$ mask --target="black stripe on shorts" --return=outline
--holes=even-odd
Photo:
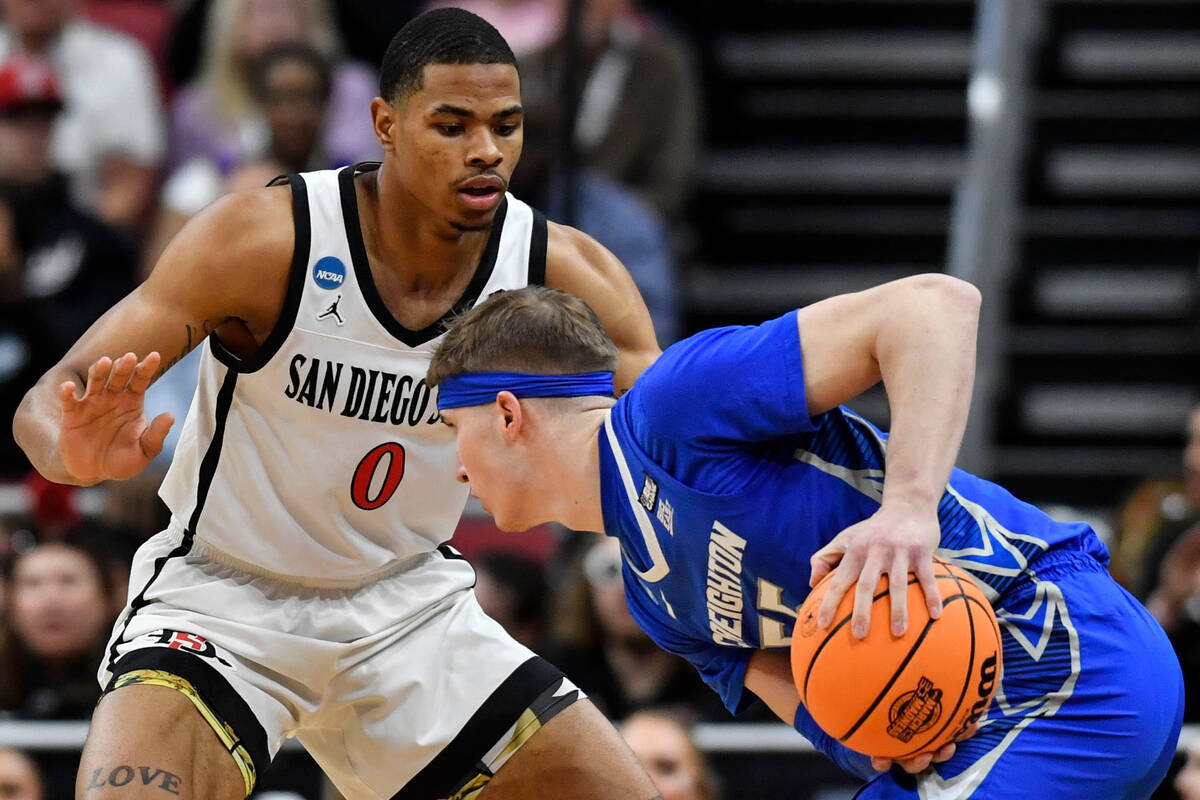
[[[468,721],[456,737],[423,769],[408,782],[391,800],[427,800],[452,796],[471,777],[478,774],[480,762],[489,751],[494,748],[525,712],[535,706],[548,688],[557,687],[564,679],[564,674],[543,658],[535,656],[523,663],[496,689]],[[538,713],[543,723],[571,703],[564,701],[547,714]],[[573,703],[580,695],[576,689],[568,700]]]
[[[147,647],[124,654],[111,669],[112,677],[104,692],[111,691],[116,680],[122,675],[137,670],[162,670],[189,681],[204,702],[221,721],[230,727],[253,761],[257,776],[261,776],[270,764],[266,732],[247,703],[215,668],[204,661],[204,657],[165,647]]]

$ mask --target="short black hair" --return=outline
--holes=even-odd
[[[380,71],[380,96],[390,102],[421,89],[423,67],[432,64],[507,64],[517,67],[517,61],[509,45],[495,27],[479,16],[461,8],[443,8],[429,11],[411,19],[391,40],[383,59]]]

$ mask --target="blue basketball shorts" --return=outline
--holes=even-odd
[[[1182,720],[1183,690],[1181,669],[1165,633],[1143,606],[1110,578],[1103,566],[1085,553],[1049,553],[1035,566],[1036,578],[1013,587],[998,600],[996,610],[1002,633],[1003,665],[999,687],[975,737],[960,743],[953,758],[916,777],[897,767],[872,779],[855,797],[864,800],[982,800],[1035,797],[1062,800],[1145,800],[1164,778],[1174,755]]]

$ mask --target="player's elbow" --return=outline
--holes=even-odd
[[[915,276],[903,282],[908,284],[905,288],[917,296],[913,299],[930,313],[937,313],[941,319],[954,318],[971,325],[977,324],[982,300],[981,292],[973,284],[952,276],[940,273],[929,273]]]
[[[12,436],[18,446],[26,455],[35,468],[39,467],[35,460],[37,449],[34,440],[36,427],[33,422],[34,412],[34,394],[37,389],[36,385],[25,394],[14,415],[12,423]]]
[[[46,438],[47,428],[39,422],[39,405],[46,399],[40,395],[46,391],[46,378],[44,378],[26,392],[13,417],[12,426],[13,439],[37,472],[53,482],[71,484],[78,483],[71,476],[61,469],[56,469],[52,461],[51,452],[57,445]]]

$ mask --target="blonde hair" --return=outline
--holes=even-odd
[[[240,122],[255,114],[256,104],[251,86],[251,64],[242,64],[236,51],[238,40],[237,32],[250,0],[214,0],[208,11],[200,80],[212,104],[212,110],[229,123]],[[340,54],[340,40],[328,0],[295,0],[306,22],[307,40],[329,63],[334,63]]]
[[[561,375],[616,370],[619,356],[617,348],[594,313],[583,300],[561,291],[539,286],[530,286],[522,289],[498,293],[453,321],[431,361],[426,380],[433,387],[451,375],[491,371],[515,371],[548,375]]]

